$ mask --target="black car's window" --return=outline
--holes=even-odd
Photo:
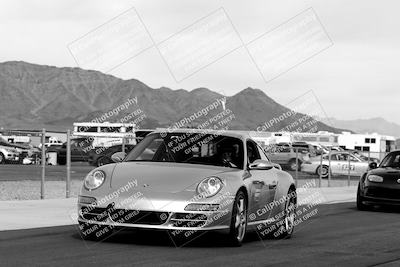
[[[125,161],[142,161],[165,162],[188,163],[221,166],[243,169],[244,156],[243,143],[240,139],[236,138],[219,135],[189,132],[183,133],[173,133],[163,134],[163,136],[159,133],[150,134],[144,138],[144,140],[137,144],[131,152],[127,156]]]
[[[380,167],[387,167],[400,168],[400,151],[396,151],[398,152],[393,152],[388,154],[382,161],[380,165]]]

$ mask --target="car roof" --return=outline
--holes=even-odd
[[[250,139],[254,140],[248,131],[232,130],[222,130],[202,129],[182,128],[176,129],[171,130],[173,129],[164,128],[166,129],[159,128],[158,129],[151,133],[149,134],[157,133],[161,133],[165,132],[172,133],[185,133],[189,132],[194,133],[199,133],[212,134],[230,137],[233,137],[241,139]]]

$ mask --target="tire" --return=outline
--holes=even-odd
[[[0,152],[0,164],[4,164],[5,163],[5,159],[4,154]]]
[[[357,199],[356,201],[357,209],[361,211],[365,211],[368,210],[368,206],[363,203],[364,200],[362,196],[361,197],[360,186],[358,186],[357,193]]]
[[[97,241],[101,241],[104,240],[112,234],[112,229],[107,226],[100,225],[96,224],[88,224],[90,223],[79,222],[79,228],[81,237],[85,240]]]
[[[329,171],[330,171],[328,166],[324,165],[322,167],[322,175],[321,177],[323,178],[327,178],[329,175]],[[319,177],[320,175],[321,169],[321,165],[320,167],[319,165],[316,171],[316,173]]]
[[[288,239],[292,237],[294,231],[296,218],[297,194],[293,189],[290,189],[286,198],[285,205],[283,212],[283,217],[280,222],[281,222],[281,226],[277,228],[273,233],[272,231],[272,238],[279,239]]]
[[[298,161],[297,159],[298,167],[296,163],[296,159],[291,159],[289,162],[289,169],[292,171],[296,171],[296,169],[300,171],[301,169],[301,164],[302,164],[301,160],[298,159]]]
[[[96,162],[96,166],[99,167],[110,163],[108,159],[105,157],[102,157],[98,158]]]
[[[247,198],[243,191],[239,191],[236,196],[235,199],[232,210],[232,214],[229,234],[228,235],[229,243],[233,246],[237,247],[241,246],[246,234],[247,224],[247,202],[248,204]]]

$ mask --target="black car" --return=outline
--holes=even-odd
[[[91,150],[88,157],[88,162],[90,165],[97,166],[97,167],[114,162],[111,159],[111,157],[114,153],[123,151],[122,150],[122,145],[120,144],[121,145],[116,145],[105,148],[106,147],[99,147]],[[125,152],[127,153],[131,151],[134,147],[134,145],[129,144],[125,144]]]
[[[377,204],[384,205],[400,205],[400,149],[389,153],[382,161],[379,166],[374,162],[369,163],[369,170],[361,176],[357,192],[357,208],[360,210],[366,210],[371,205]]]
[[[77,138],[71,140],[71,144],[70,148],[71,154],[71,162],[77,162],[81,161],[84,162],[88,161],[89,152],[93,149],[92,148],[91,143],[88,142],[89,139],[85,138]],[[67,150],[67,145],[68,144],[64,143],[61,147],[57,148],[52,146],[47,149],[48,152],[52,151],[57,152],[57,163],[60,165],[65,165],[67,160],[66,158]]]

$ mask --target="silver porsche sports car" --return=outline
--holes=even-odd
[[[82,238],[99,240],[104,239],[117,229],[124,228],[142,228],[167,230],[171,238],[190,241],[191,237],[199,233],[216,230],[225,232],[232,245],[240,246],[246,234],[249,230],[256,230],[260,237],[268,236],[277,238],[290,237],[294,230],[297,199],[296,190],[292,176],[270,161],[259,146],[248,134],[241,132],[186,129],[164,131],[156,131],[150,134],[128,154],[121,152],[116,153],[111,157],[116,163],[102,166],[93,170],[85,177],[78,201],[78,221]]]

